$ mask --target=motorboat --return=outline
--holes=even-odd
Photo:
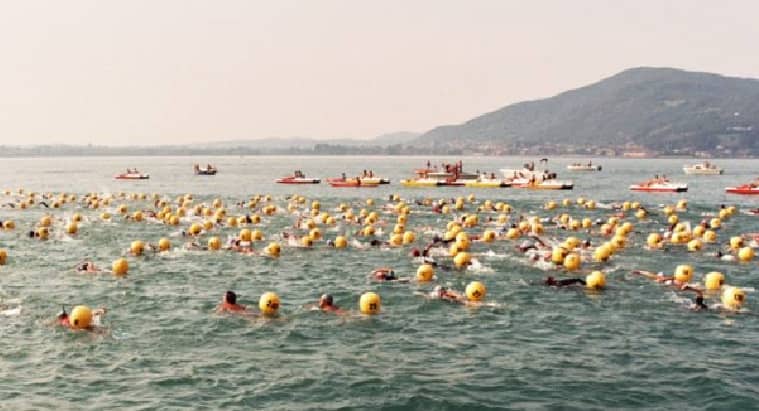
[[[201,168],[198,164],[194,164],[194,173],[197,175],[214,175],[219,171],[216,167],[209,164],[204,168]]]
[[[119,180],[144,180],[150,178],[149,174],[139,172],[137,169],[127,169],[127,172],[119,174],[114,175],[114,179]]]
[[[656,177],[645,182],[629,186],[629,189],[633,191],[650,192],[686,192],[688,188],[686,183],[677,183],[669,181],[667,178],[661,177]]]
[[[412,179],[407,179],[401,180],[401,184],[406,187],[425,187],[448,186],[466,186],[467,182],[475,183],[480,176],[475,173],[464,172],[462,161],[452,164],[443,163],[441,168],[431,167],[429,163],[427,168],[419,169],[414,170],[416,177]]]
[[[521,169],[504,168],[500,170],[506,180],[515,180],[524,179],[539,182],[546,180],[556,179],[558,175],[554,172],[552,172],[546,168],[541,170],[537,169],[534,162],[525,163]],[[547,163],[548,159],[542,159],[540,163]]]
[[[723,174],[724,170],[720,167],[707,161],[700,163],[696,164],[684,165],[683,170],[685,174],[694,175],[719,175]]]
[[[376,188],[380,183],[376,181],[367,181],[368,179],[358,177],[354,178],[346,178],[331,178],[326,181],[333,187],[342,187],[365,188]]]
[[[533,179],[520,178],[511,180],[511,187],[514,188],[537,189],[550,190],[569,190],[573,189],[573,181],[569,180],[547,179],[539,181]]]
[[[493,175],[488,176],[484,174],[474,180],[464,180],[464,186],[474,188],[507,188],[512,186],[512,182],[508,180],[497,178]]]
[[[733,187],[728,187],[724,189],[726,193],[734,194],[749,195],[754,195],[759,194],[759,181],[754,182]]]
[[[568,165],[567,166],[567,170],[572,171],[601,171],[603,166],[599,165],[595,165],[590,161],[586,164],[579,163],[575,163]]]
[[[300,170],[296,170],[293,174],[294,175],[281,178],[275,180],[276,183],[283,184],[319,184],[322,180],[315,178],[307,178]]]

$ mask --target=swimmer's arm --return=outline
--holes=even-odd
[[[641,270],[632,270],[631,273],[634,274],[641,275],[645,277],[650,279],[657,280],[661,278],[658,274],[649,271]]]

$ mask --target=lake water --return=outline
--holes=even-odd
[[[378,284],[366,277],[373,268],[391,265],[401,276],[413,276],[419,264],[408,257],[410,247],[336,250],[319,243],[313,249],[285,248],[279,260],[224,252],[182,251],[183,238],[171,236],[175,249],[168,253],[129,258],[128,277],[79,275],[73,269],[78,262],[90,258],[103,267],[124,254],[133,240],[153,241],[176,234],[195,220],[186,217],[178,228],[157,223],[101,222],[98,210],[82,209],[71,203],[60,209],[38,207],[26,210],[0,208],[0,220],[15,220],[16,231],[0,231],[0,247],[9,251],[8,265],[0,266],[0,302],[5,308],[21,306],[21,316],[0,316],[0,409],[275,409],[280,410],[415,409],[427,410],[500,409],[754,409],[759,402],[757,294],[749,292],[746,313],[692,312],[681,299],[693,297],[629,274],[635,268],[671,273],[679,263],[693,265],[697,282],[707,271],[722,271],[731,285],[759,287],[757,263],[722,262],[712,255],[734,235],[759,231],[759,217],[739,212],[718,230],[719,244],[707,244],[701,252],[688,253],[683,246],[655,252],[644,249],[647,234],[661,229],[666,218],[656,207],[687,198],[690,208],[679,219],[696,224],[724,203],[744,210],[759,207],[759,199],[723,194],[726,186],[748,182],[759,176],[759,160],[720,160],[727,173],[720,176],[685,176],[681,168],[685,160],[639,160],[599,159],[601,173],[568,173],[564,167],[576,159],[552,159],[548,167],[576,183],[573,191],[445,188],[412,190],[396,183],[429,160],[421,157],[116,157],[4,159],[0,189],[62,193],[160,193],[171,201],[183,193],[194,193],[196,204],[222,198],[232,216],[250,212],[233,206],[255,194],[271,194],[283,211],[258,225],[268,240],[291,228],[295,218],[286,212],[286,196],[296,193],[320,202],[331,214],[340,203],[348,203],[357,214],[369,197],[377,199],[376,211],[392,193],[408,200],[476,195],[479,204],[488,199],[510,203],[518,214],[550,217],[566,212],[577,218],[607,219],[613,212],[606,209],[587,210],[575,206],[548,211],[540,209],[547,200],[589,198],[605,203],[637,200],[653,211],[651,217],[640,222],[629,212],[623,220],[636,224],[628,246],[605,265],[586,261],[580,274],[539,270],[513,249],[515,242],[475,243],[471,249],[482,266],[474,271],[438,270],[433,284]],[[297,187],[273,184],[273,179],[290,174],[294,168],[323,179],[370,169],[394,183],[374,189],[335,189],[325,184]],[[255,307],[262,292],[276,291],[282,300],[279,318],[251,320],[212,313],[225,290],[235,290],[241,303]],[[108,307],[104,334],[73,332],[48,325],[64,304],[68,309],[77,304]],[[419,297],[440,283],[461,291],[474,279],[487,285],[486,301],[496,307],[471,308]],[[608,287],[600,293],[579,288],[556,289],[539,285],[545,276],[583,276],[592,269],[604,269]],[[690,184],[687,194],[631,194],[627,186],[661,173]],[[406,228],[417,232],[417,248],[430,241],[422,227],[442,229],[453,216],[434,213],[415,205]],[[462,158],[466,171],[520,167],[523,158]],[[351,315],[339,317],[302,308],[328,291]],[[382,314],[370,317],[357,314],[359,295],[373,290],[382,296]],[[25,236],[46,212],[55,216],[52,239],[44,243]],[[152,175],[147,181],[114,181],[112,175],[132,166]],[[65,221],[78,211],[86,217],[75,239],[62,234]],[[214,177],[193,176],[192,163],[214,163],[221,171]],[[116,205],[124,203],[132,210],[152,208],[152,201],[115,200],[108,209],[117,216]],[[358,226],[322,227],[328,240],[343,232],[352,237]],[[571,234],[547,225],[546,238],[564,239]],[[597,231],[575,235],[600,243],[603,239]],[[239,228],[215,228],[223,241]],[[381,214],[389,232],[397,216]],[[0,192],[2,203],[16,199]],[[434,157],[433,163],[459,160]],[[480,234],[482,226],[468,230]]]

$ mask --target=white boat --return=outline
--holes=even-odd
[[[725,170],[707,161],[696,164],[684,165],[683,170],[685,174],[694,175],[718,175],[723,174],[724,171]]]
[[[539,189],[550,190],[569,190],[573,189],[573,181],[569,180],[547,179],[539,181],[528,179],[520,178],[511,180],[511,187],[514,188]]]
[[[546,168],[541,170],[536,169],[534,161],[529,163],[525,163],[521,169],[516,169],[504,168],[499,170],[507,180],[513,180],[524,179],[531,180],[535,182],[541,182],[545,180],[553,180],[557,178],[557,174],[551,171]],[[545,163],[547,166],[548,159],[541,159],[539,164]]]
[[[601,171],[602,169],[603,168],[599,165],[595,165],[591,162],[586,163],[588,164],[574,163],[567,166],[567,170],[572,171]]]
[[[633,191],[650,192],[686,192],[688,188],[686,183],[680,183],[672,182],[665,178],[655,178],[645,182],[629,186],[629,189]]]
[[[135,169],[136,170],[129,170],[125,173],[114,175],[114,179],[121,180],[142,180],[150,178],[149,174],[141,173]]]

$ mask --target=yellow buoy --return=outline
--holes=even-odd
[[[130,249],[131,253],[135,256],[140,256],[144,253],[145,246],[143,242],[139,240],[138,240],[131,242]]]
[[[309,236],[312,240],[313,241],[317,241],[321,240],[322,236],[321,230],[318,228],[314,228],[309,232]]]
[[[191,235],[198,235],[202,231],[202,227],[201,225],[197,223],[193,223],[188,230],[188,233]]]
[[[482,236],[482,240],[487,243],[493,242],[494,241],[496,237],[496,233],[494,231],[490,230],[485,230]]]
[[[506,236],[507,238],[513,240],[518,239],[520,236],[520,231],[516,228],[511,228],[507,231]]]
[[[312,247],[313,245],[313,240],[308,236],[305,236],[301,237],[301,245],[304,247]]]
[[[594,271],[586,276],[586,288],[599,289],[605,287],[606,281],[605,274],[600,271]]]
[[[430,264],[423,264],[418,268],[417,273],[417,280],[421,282],[426,282],[432,280],[434,275],[434,267]]]
[[[207,243],[208,249],[211,250],[215,251],[220,249],[221,247],[221,242],[219,237],[215,236],[210,238],[209,239]]]
[[[563,264],[565,258],[568,252],[569,251],[562,247],[554,247],[552,250],[552,254],[551,259],[553,263],[559,265]]]
[[[605,245],[600,245],[602,246],[597,247],[594,252],[594,260],[598,262],[603,262],[607,261],[610,257],[612,253],[610,247],[609,247]]]
[[[717,218],[713,218],[710,220],[710,224],[709,224],[712,229],[719,229],[721,226],[721,219]]]
[[[745,299],[745,293],[742,289],[735,287],[725,287],[722,293],[721,298],[722,303],[725,308],[731,310],[739,310],[743,304]]]
[[[171,243],[169,239],[164,237],[160,239],[158,245],[159,245],[159,249],[162,253],[171,249]]]
[[[240,240],[240,241],[247,242],[251,242],[252,240],[252,231],[246,228],[241,230],[239,234]]]
[[[335,248],[343,248],[347,247],[347,240],[345,236],[337,236],[334,243],[335,244]]]
[[[688,265],[677,265],[674,275],[676,281],[683,283],[688,283],[691,279],[693,274],[693,270],[692,266]]]
[[[360,312],[367,315],[375,315],[380,313],[381,307],[381,300],[379,295],[373,292],[367,292],[362,294],[360,298],[359,303]]]
[[[415,233],[412,231],[407,231],[403,233],[403,244],[411,244],[416,240]]]
[[[643,209],[638,209],[635,214],[636,218],[641,219],[645,219],[647,216],[647,214],[645,210]]]
[[[279,256],[281,252],[281,246],[276,242],[271,242],[265,249],[266,254],[272,257],[279,257]]]
[[[738,255],[739,260],[743,262],[748,262],[752,260],[754,258],[755,254],[754,250],[750,247],[744,247],[739,250]]]
[[[77,223],[72,221],[67,226],[67,233],[70,234],[77,234],[78,230],[78,226]]]
[[[733,250],[737,250],[743,247],[744,245],[744,241],[743,237],[739,236],[734,236],[730,238],[730,246]]]
[[[46,215],[47,216],[44,216],[40,219],[39,224],[40,227],[50,227],[52,223],[52,219],[51,217]]]
[[[477,281],[473,281],[466,286],[465,293],[469,301],[481,301],[485,297],[486,293],[486,287],[481,282]]]
[[[7,262],[7,251],[4,249],[0,249],[0,265],[5,265]]]
[[[720,290],[723,284],[724,284],[725,278],[723,274],[719,272],[709,272],[704,279],[704,283],[706,290],[713,291]]]
[[[269,316],[272,316],[277,314],[280,304],[280,298],[276,293],[272,292],[267,292],[260,296],[259,303],[259,308],[262,314]]]
[[[717,235],[715,231],[711,230],[706,230],[703,235],[703,241],[711,243],[716,242],[717,238]]]
[[[76,222],[78,223],[82,221],[82,217],[81,214],[77,213],[75,213],[72,217],[72,221]]]
[[[80,305],[73,308],[69,316],[69,323],[72,329],[87,329],[91,326],[92,320],[92,311],[88,306]]]
[[[468,266],[471,262],[471,255],[467,252],[463,251],[458,253],[457,253],[453,260],[454,262],[455,267],[460,268],[462,268]]]
[[[568,254],[564,259],[563,265],[566,269],[571,271],[578,270],[581,266],[581,259],[579,254],[573,252]]]
[[[702,246],[702,242],[698,239],[694,239],[689,242],[688,241],[687,247],[689,251],[694,252],[701,250]]]
[[[7,220],[3,222],[3,228],[6,230],[11,230],[15,229],[15,222],[11,220]]]
[[[128,263],[126,259],[124,258],[119,258],[112,263],[111,269],[113,274],[118,275],[126,275],[128,271]]]

